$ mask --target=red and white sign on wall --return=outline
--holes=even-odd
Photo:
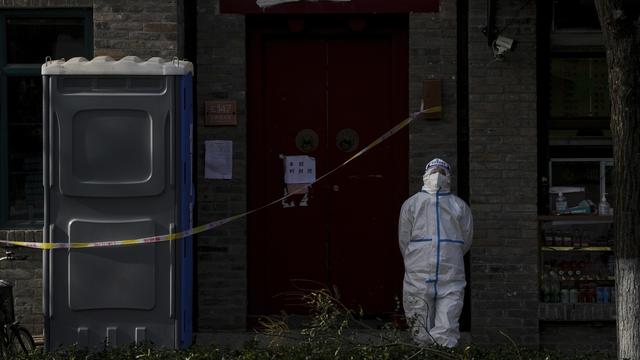
[[[236,101],[228,100],[214,100],[210,101],[205,101],[205,126],[224,126],[237,125],[237,105]]]
[[[302,1],[300,0],[256,0],[256,4],[260,7],[262,8],[281,4]],[[328,1],[334,1],[339,2],[352,1],[350,0],[325,0]]]
[[[230,13],[249,14],[281,13],[286,14],[340,13],[347,13],[351,14],[360,13],[397,13],[420,12],[439,12],[439,0],[328,0],[220,0],[220,12],[224,14]]]

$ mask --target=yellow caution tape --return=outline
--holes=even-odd
[[[177,240],[207,231],[264,209],[278,203],[295,194],[303,193],[305,189],[325,178],[381,143],[411,123],[419,112],[407,118],[376,139],[367,146],[335,168],[315,180],[315,181],[261,207],[243,213],[195,227],[185,231],[158,236],[154,236],[142,238],[113,241],[62,243],[49,243],[0,240],[0,243],[11,245],[45,250],[62,249],[76,249],[105,247],[124,246],[154,243]],[[432,113],[441,112],[441,107],[437,106],[422,111],[419,113]]]

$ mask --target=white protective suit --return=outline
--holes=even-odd
[[[471,247],[473,232],[473,221],[470,209],[463,200],[450,193],[450,169],[447,163],[439,159],[434,159],[427,168],[424,178],[425,185],[422,190],[405,201],[401,209],[399,221],[399,241],[405,267],[403,290],[403,304],[407,321],[409,322],[414,340],[422,344],[429,344],[435,342],[443,346],[452,347],[456,346],[459,338],[459,319],[463,305],[465,277],[463,256]],[[440,168],[444,174],[433,175],[434,168]]]

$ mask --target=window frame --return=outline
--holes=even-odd
[[[4,46],[0,47],[0,226],[5,226],[14,222],[21,223],[29,220],[9,220],[9,173],[8,159],[9,155],[8,142],[8,90],[7,85],[10,77],[25,76],[40,76],[42,63],[38,64],[22,64],[8,63],[7,48],[7,18],[82,18],[84,28],[84,53],[79,55],[89,58],[93,58],[93,31],[92,8],[75,8],[61,9],[0,9],[0,38]]]
[[[551,72],[552,64],[553,60],[561,59],[578,60],[596,60],[594,59],[605,60],[606,65],[606,53],[604,51],[581,51],[551,52],[548,59],[549,65],[549,70],[548,75],[550,80],[552,75]],[[548,131],[555,130],[559,130],[563,127],[555,125],[553,121],[560,121],[567,120],[580,121],[588,119],[591,120],[602,121],[608,123],[611,115],[605,116],[586,115],[580,116],[553,116],[551,103],[549,104],[548,119]],[[550,81],[549,82],[549,94],[548,98],[550,103],[553,94],[554,94]],[[600,128],[600,130],[607,130],[608,128]],[[607,96],[609,96],[608,89],[607,90]],[[577,128],[574,130],[581,130]]]

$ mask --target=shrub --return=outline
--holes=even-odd
[[[400,329],[394,324],[387,324],[384,329],[371,329],[362,319],[362,314],[349,309],[340,302],[336,290],[321,289],[299,293],[303,303],[310,308],[309,322],[297,330],[289,328],[286,313],[277,318],[267,317],[260,319],[262,330],[255,338],[240,349],[226,349],[214,346],[197,346],[187,349],[179,350],[155,348],[151,344],[133,345],[116,348],[105,348],[100,351],[90,351],[73,347],[46,352],[40,349],[32,354],[19,357],[18,360],[154,360],[260,360],[264,359],[309,360],[332,360],[336,359],[353,360],[393,360],[397,359],[412,360],[426,359],[455,360],[562,360],[615,359],[606,354],[580,354],[569,356],[564,354],[520,347],[504,333],[510,344],[488,348],[469,346],[450,349],[437,346],[421,346],[412,342],[406,331]]]

